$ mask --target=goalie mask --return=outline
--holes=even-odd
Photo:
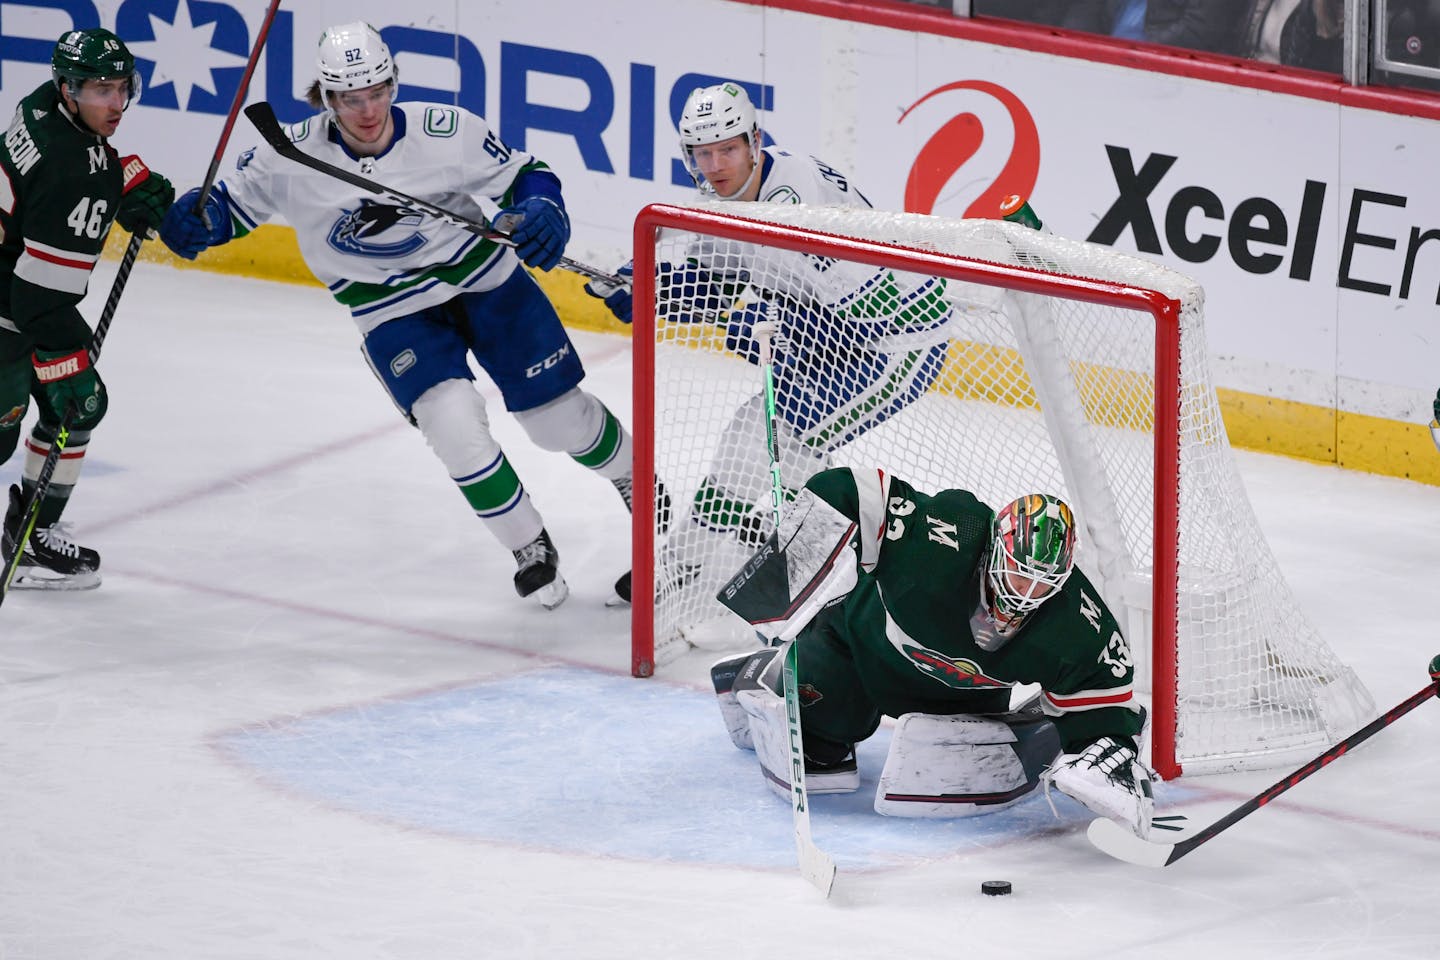
[[[745,90],[737,84],[728,82],[705,88],[696,88],[687,99],[679,121],[680,142],[687,169],[699,188],[724,200],[734,199],[744,194],[760,171],[761,141],[756,110]],[[751,166],[749,174],[738,189],[722,195],[708,181],[695,157],[695,148],[718,144],[739,136],[745,137]]]
[[[983,577],[982,601],[1002,635],[1012,634],[1026,617],[1061,589],[1073,569],[1075,541],[1075,522],[1070,508],[1058,498],[1044,494],[1030,494],[1017,499],[998,511],[992,525],[991,553]]]
[[[318,83],[327,96],[331,93],[363,89],[387,82],[393,92],[397,82],[397,73],[391,53],[377,30],[366,22],[354,22],[329,28],[321,36],[317,57]]]

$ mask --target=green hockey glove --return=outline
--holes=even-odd
[[[73,429],[91,429],[101,421],[108,406],[108,398],[103,383],[91,364],[87,350],[83,348],[72,352],[37,349],[32,358],[36,376],[45,390],[46,396],[55,413],[61,416],[71,403],[75,409],[75,420],[70,424]]]
[[[116,221],[131,234],[142,234],[147,238],[154,237],[175,196],[174,187],[167,178],[147,168],[138,156],[128,156],[121,159],[125,182]]]

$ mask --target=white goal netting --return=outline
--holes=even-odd
[[[655,575],[653,632],[635,642],[654,645],[657,662],[691,646],[744,645],[748,632],[713,597],[772,527],[762,371],[756,361],[756,323],[774,324],[781,477],[790,491],[827,465],[876,466],[928,490],[963,486],[994,507],[1033,490],[1057,494],[1073,505],[1081,526],[1080,562],[1115,611],[1135,650],[1138,682],[1154,697],[1152,751],[1160,771],[1206,772],[1277,765],[1312,754],[1370,719],[1374,706],[1365,688],[1305,620],[1263,539],[1235,469],[1207,364],[1202,291],[1192,280],[1156,264],[1004,222],[759,203],[703,205],[701,214],[726,218],[726,227],[658,231],[652,391],[637,386],[637,413],[653,436],[654,469],[674,504],[668,530],[652,538]],[[829,249],[782,249],[763,223],[894,245],[893,258],[878,266]],[[1099,304],[1093,290],[1120,284],[1179,303],[1178,345],[1163,338],[1157,379],[1157,319],[1150,311]],[[1178,472],[1156,464],[1157,381],[1179,404],[1161,405],[1161,433],[1178,443]],[[966,258],[966,279],[948,279],[901,248]],[[1173,603],[1162,595],[1158,627],[1152,592],[1157,531],[1162,547],[1159,569],[1176,577]],[[1178,497],[1178,523],[1156,513],[1157,476],[1165,504],[1167,475]],[[636,340],[651,332],[637,313]]]

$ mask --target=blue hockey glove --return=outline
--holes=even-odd
[[[525,264],[539,270],[548,271],[558,264],[571,234],[568,216],[560,205],[548,197],[532,196],[520,201],[514,206],[500,212],[496,223],[506,222],[514,224],[509,234],[517,253]]]
[[[183,259],[194,260],[199,253],[207,248],[228,242],[233,236],[233,224],[223,201],[213,192],[206,199],[203,215],[194,209],[199,195],[199,187],[187,192],[171,206],[160,225],[160,238],[169,249]]]
[[[633,274],[633,262],[620,267],[616,272],[617,277],[622,280],[624,284],[614,284],[598,279],[592,279],[584,285],[584,290],[587,294],[603,300],[605,305],[619,321],[628,324],[633,321],[633,296],[632,292]]]

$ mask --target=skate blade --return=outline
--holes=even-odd
[[[100,574],[96,571],[83,574],[55,577],[48,577],[33,573],[27,573],[23,566],[16,573],[10,585],[10,589],[15,590],[79,591],[97,588],[101,582]]]
[[[568,586],[564,579],[557,573],[555,579],[537,590],[532,594],[546,610],[554,610],[563,603],[569,594]]]

